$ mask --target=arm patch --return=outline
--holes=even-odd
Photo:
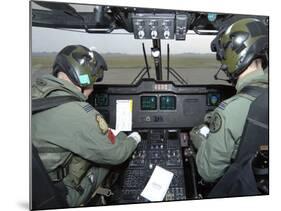
[[[84,111],[88,112],[87,113],[93,110],[94,108],[89,104],[85,104],[87,105],[83,106]]]
[[[220,130],[220,129],[222,125],[222,119],[219,113],[215,112],[212,117],[210,123],[209,128],[211,133],[215,133]]]
[[[101,133],[105,135],[106,134],[108,130],[108,126],[106,122],[100,114],[96,114],[96,118],[97,124],[101,132]]]
[[[224,110],[227,104],[226,102],[221,102],[218,107],[219,108],[223,110]]]

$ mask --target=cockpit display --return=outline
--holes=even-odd
[[[100,94],[96,94],[95,97],[95,106],[97,106],[102,107],[107,106],[109,105],[108,94],[104,93],[98,93]]]
[[[141,110],[156,110],[157,108],[157,97],[155,96],[141,96]]]
[[[161,96],[160,99],[160,110],[176,110],[176,97],[174,96]]]

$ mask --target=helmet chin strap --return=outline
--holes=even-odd
[[[218,76],[220,72],[221,71],[226,72],[227,68],[228,67],[224,64],[222,64],[215,75],[214,74],[214,79],[217,80],[225,81],[229,83],[233,83],[233,81],[230,77],[230,79],[226,79],[220,78]]]
[[[85,88],[83,87],[81,87],[81,91],[83,95],[84,94]]]

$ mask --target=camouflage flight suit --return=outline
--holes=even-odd
[[[253,86],[268,87],[268,75],[261,69],[257,70],[257,71],[250,73],[238,81],[236,86],[237,94],[234,96],[224,101],[213,111],[205,115],[205,121],[209,126],[210,132],[207,136],[203,136],[199,131],[200,126],[192,129],[190,136],[195,146],[198,150],[196,157],[196,161],[198,172],[205,181],[209,182],[213,182],[224,174],[233,159],[235,159],[248,112],[250,105],[254,99],[254,98],[248,95],[239,92],[246,86]]]
[[[107,124],[101,115],[89,104],[85,102],[86,98],[75,86],[68,82],[49,75],[38,79],[32,86],[32,98],[38,98],[54,96],[65,96],[70,95],[78,97],[82,101],[69,102],[48,110],[32,115],[32,142],[37,149],[40,157],[50,177],[54,182],[58,180],[58,169],[62,169],[66,175],[61,178],[68,191],[66,199],[70,207],[78,206],[82,203],[86,202],[108,173],[111,165],[115,165],[123,163],[137,147],[136,141],[125,134],[121,132],[114,138],[108,129]]]

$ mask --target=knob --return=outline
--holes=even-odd
[[[149,169],[152,169],[153,168],[153,164],[149,164]]]
[[[141,39],[143,39],[145,35],[145,32],[142,30],[141,29],[138,33],[138,37]]]
[[[156,39],[158,35],[157,31],[156,30],[152,30],[151,33],[151,35],[152,39]]]
[[[170,35],[170,34],[169,30],[165,30],[164,33],[164,37],[165,39],[169,39]]]

